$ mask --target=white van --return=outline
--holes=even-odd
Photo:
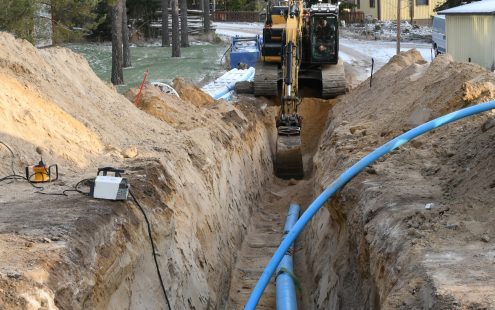
[[[432,28],[432,46],[435,52],[435,55],[438,55],[440,53],[445,53],[446,51],[446,46],[445,23],[445,15],[438,15],[433,17]]]

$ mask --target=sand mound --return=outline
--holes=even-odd
[[[202,91],[198,88],[185,82],[183,78],[175,78],[171,86],[177,91],[181,98],[181,99],[186,100],[192,103],[197,106],[211,106],[215,104],[215,100],[210,96]]]
[[[360,123],[348,126],[361,126],[378,132],[381,137],[390,137],[443,114],[474,103],[494,98],[493,85],[495,77],[478,65],[466,63],[454,63],[449,55],[442,55],[436,58],[430,65],[423,60],[418,52],[414,49],[393,57],[390,62],[381,68],[373,78],[372,87],[369,86],[369,79],[344,98],[342,104],[338,105],[333,114],[337,116],[332,125],[336,126],[353,118]]]
[[[84,168],[93,163],[96,155],[106,155],[110,161],[120,158],[121,151],[132,145],[142,145],[149,132],[172,131],[172,128],[136,108],[124,97],[117,93],[113,87],[100,80],[91,69],[83,57],[63,48],[54,48],[38,50],[25,41],[17,40],[9,34],[0,32],[0,118],[3,125],[0,129],[0,139],[10,145],[25,164],[39,160],[39,155],[34,152],[35,146],[42,146],[46,151],[44,157],[49,162],[57,162],[65,168]],[[8,171],[2,164],[0,173],[4,175]]]
[[[493,200],[495,195],[490,189],[495,186],[490,172],[494,169],[493,152],[495,148],[493,112],[489,112],[438,129],[408,143],[378,161],[350,182],[313,220],[305,236],[306,241],[317,245],[314,249],[307,248],[308,263],[316,282],[311,298],[315,303],[311,308],[336,308],[343,304],[353,308],[418,309],[427,304],[431,309],[476,308],[492,308],[494,303],[495,284],[485,280],[495,278],[495,267],[490,260],[480,259],[488,246],[487,241],[495,237]],[[342,172],[378,146],[409,129],[444,114],[466,106],[495,98],[495,75],[475,64],[454,62],[449,55],[440,55],[429,66],[415,50],[397,55],[374,76],[371,89],[368,80],[340,100],[331,111],[329,123],[315,157],[317,193],[330,184]]]
[[[96,76],[84,58],[64,48],[36,49],[28,43],[0,31],[0,140],[10,145],[17,157],[14,169],[20,174],[22,166],[38,161],[37,145],[45,149],[44,160],[49,163],[57,162],[63,175],[59,181],[45,185],[45,193],[58,193],[84,178],[94,177],[97,167],[112,166],[125,168],[132,189],[145,209],[153,228],[154,240],[159,252],[159,262],[173,308],[184,309],[221,308],[229,288],[230,271],[252,211],[272,171],[269,139],[266,127],[273,126],[273,118],[250,103],[234,105],[214,101],[194,87],[179,81],[175,84],[184,100],[161,93],[150,87],[145,88],[139,108]],[[49,307],[54,304],[63,309],[96,309],[156,308],[164,302],[151,256],[149,240],[142,214],[130,201],[121,203],[97,200],[73,193],[66,196],[38,195],[28,184],[4,182],[0,189],[0,302],[6,309]],[[0,176],[10,174],[10,154],[0,148]]]

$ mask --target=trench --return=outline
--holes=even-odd
[[[173,168],[159,162],[139,163],[134,172],[137,176],[146,175],[148,180],[141,188],[136,188],[142,204],[154,210],[150,215],[154,228],[155,243],[167,293],[172,309],[242,309],[264,268],[280,243],[289,204],[296,201],[304,210],[320,191],[315,182],[315,173],[318,168],[313,166],[313,157],[319,148],[319,142],[335,101],[306,98],[300,107],[300,113],[305,121],[302,132],[302,147],[305,176],[303,180],[282,180],[273,176],[272,157],[275,141],[272,114],[243,135],[243,145],[236,145],[229,150],[218,174],[209,176],[208,186],[203,187],[199,181],[195,188],[181,187],[166,180],[172,179]],[[315,230],[313,226],[296,241],[294,257],[294,273],[299,284],[298,295],[299,309],[346,309],[346,305],[339,305],[340,295],[321,297],[322,288],[317,288],[322,278],[334,283],[348,281],[334,271],[336,260],[365,295],[374,289],[368,278],[367,286],[361,287],[359,283],[368,276],[353,269],[355,265],[354,256],[348,250],[355,246],[346,237],[349,232],[342,226],[336,240],[331,235],[336,232],[335,225],[345,225],[345,221],[341,221],[337,218],[335,223],[325,222],[326,227]],[[121,309],[168,309],[165,302],[157,277],[144,228],[141,223],[131,245],[126,245],[116,263],[99,276],[104,281],[95,290],[107,291],[108,295],[82,304],[86,307]],[[261,299],[257,309],[275,309],[275,287],[273,279]],[[170,212],[167,204],[170,200],[195,203],[199,209]],[[194,163],[201,163],[208,154],[198,153],[192,156]],[[358,301],[353,305],[358,308],[370,302]],[[346,248],[345,254],[335,256],[334,252]],[[320,255],[329,255],[323,261]],[[321,219],[317,219],[317,225],[321,224]],[[213,208],[206,206],[212,202]],[[331,288],[322,289],[332,292]],[[349,293],[354,291],[344,288]]]

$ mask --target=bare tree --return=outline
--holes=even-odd
[[[179,26],[179,19],[178,4],[178,0],[171,0],[172,18],[172,57],[180,57]]]
[[[209,33],[210,31],[210,17],[209,4],[209,0],[200,0],[203,1],[203,21],[204,31],[205,33]]]
[[[123,67],[125,68],[130,67],[132,66],[131,59],[130,47],[129,38],[129,30],[128,26],[127,9],[126,0],[122,0],[122,30],[123,52]]]
[[[189,47],[188,34],[188,29],[187,8],[187,0],[181,0],[180,5],[180,11],[181,31],[181,46],[184,47]]]
[[[169,29],[168,27],[169,23],[169,18],[168,9],[170,5],[170,1],[168,0],[161,0],[162,12],[162,47],[166,47],[170,46]]]
[[[122,38],[122,0],[118,0],[115,5],[110,7],[111,22],[112,28],[112,63],[111,82],[115,85],[123,84],[124,80],[122,67],[123,63]]]

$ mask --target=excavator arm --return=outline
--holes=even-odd
[[[300,50],[302,40],[303,12],[303,2],[300,0],[291,0],[289,3],[287,20],[285,30],[285,44],[283,50],[282,64],[283,80],[282,87],[281,108],[276,123],[278,135],[277,142],[275,164],[275,171],[276,175],[282,178],[302,178],[304,174],[302,161],[301,142],[301,130],[302,120],[297,111],[299,105],[301,100],[299,96],[298,79],[299,71],[301,59]]]

